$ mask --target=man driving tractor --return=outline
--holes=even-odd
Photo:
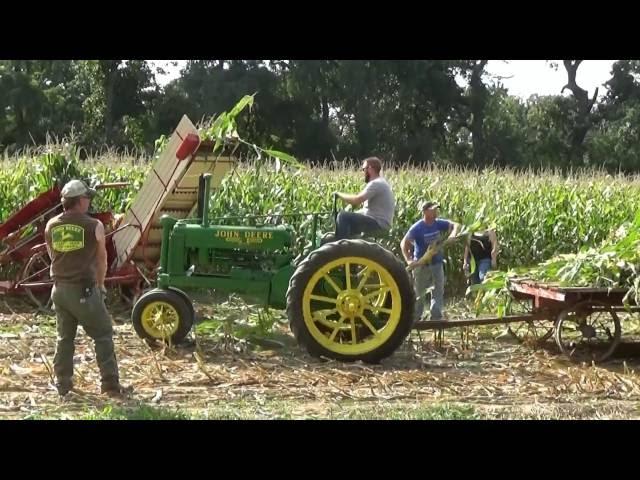
[[[336,240],[350,238],[363,233],[370,233],[382,230],[389,230],[393,224],[395,205],[395,199],[389,183],[381,176],[382,166],[381,160],[376,157],[369,157],[363,161],[362,169],[364,174],[365,188],[357,195],[338,192],[334,193],[340,199],[354,207],[364,203],[363,209],[357,212],[340,211],[336,220]]]

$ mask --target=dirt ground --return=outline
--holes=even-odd
[[[0,419],[74,418],[89,419],[112,418],[226,418],[487,419],[640,419],[640,343],[623,328],[624,341],[614,358],[599,366],[573,364],[562,357],[551,340],[542,348],[494,340],[503,327],[447,330],[439,341],[433,332],[412,335],[396,354],[379,365],[349,364],[313,359],[298,349],[282,318],[276,320],[272,335],[244,335],[244,340],[230,334],[232,324],[248,320],[232,305],[198,308],[201,319],[190,346],[152,348],[136,336],[121,305],[110,308],[116,320],[115,341],[123,383],[135,388],[129,399],[113,401],[99,394],[98,372],[90,339],[80,330],[75,355],[75,391],[61,400],[52,387],[52,362],[55,349],[55,317],[37,313],[22,301],[0,299]],[[226,320],[214,322],[206,319],[222,317]]]

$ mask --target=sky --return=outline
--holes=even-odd
[[[567,74],[561,60],[552,60],[558,64],[557,72],[553,70],[545,60],[511,60],[507,61],[495,60],[490,60],[487,65],[487,69],[490,74],[504,76],[512,76],[512,78],[502,80],[503,85],[508,89],[510,94],[526,99],[532,94],[545,95],[559,94],[567,81]],[[584,60],[577,69],[576,84],[588,91],[590,96],[594,93],[596,87],[600,87],[598,95],[600,97],[606,93],[606,88],[602,85],[609,80],[612,64],[617,60]],[[569,94],[565,89],[565,95]]]
[[[490,75],[498,75],[504,77],[511,77],[502,79],[503,85],[508,89],[510,94],[526,99],[532,94],[545,95],[559,94],[567,79],[567,75],[561,60],[552,60],[558,64],[557,72],[553,70],[545,60],[488,60],[487,70]],[[591,97],[596,87],[600,87],[599,97],[606,93],[606,89],[601,85],[610,78],[611,67],[615,60],[584,60],[578,68],[577,77],[577,82],[579,86],[587,90]],[[167,76],[158,77],[158,81],[162,85],[179,76],[179,70],[184,64],[185,60],[176,60],[179,64],[175,67],[166,64],[170,61],[156,60],[151,60],[158,65],[162,65],[168,72]]]

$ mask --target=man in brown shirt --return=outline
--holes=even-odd
[[[72,180],[62,188],[63,213],[49,220],[45,230],[45,236],[48,252],[51,259],[51,276],[54,281],[52,297],[57,319],[57,345],[54,360],[54,370],[57,380],[56,386],[59,394],[65,396],[72,388],[74,342],[78,325],[82,326],[86,333],[94,342],[97,363],[101,374],[101,391],[110,395],[120,395],[125,392],[119,382],[118,366],[114,350],[112,323],[104,302],[106,291],[104,284],[107,268],[107,256],[103,223],[87,214],[93,196],[97,193],[80,180]]]

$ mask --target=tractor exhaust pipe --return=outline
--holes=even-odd
[[[201,176],[200,180],[199,201],[199,208],[201,215],[201,224],[203,228],[207,228],[209,225],[209,207],[210,193],[211,173],[206,173]]]

